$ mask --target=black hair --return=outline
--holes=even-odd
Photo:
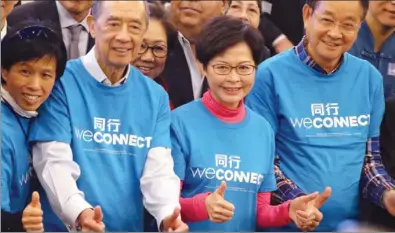
[[[67,60],[67,52],[62,37],[52,29],[50,22],[38,21],[32,21],[26,20],[10,28],[1,42],[2,53],[1,56],[2,57],[1,62],[2,69],[9,71],[13,65],[17,64],[17,63],[40,59],[46,56],[54,57],[56,61],[56,79],[59,79],[63,74]],[[2,84],[6,82],[2,77]]]
[[[259,10],[260,10],[259,13],[260,15],[262,12],[262,4],[260,0],[256,0]],[[228,3],[228,7],[230,7],[232,3],[232,0],[229,0]]]
[[[156,2],[152,2],[148,4],[148,6],[150,14],[150,18],[160,21],[165,30],[167,38],[167,47],[168,51],[170,51],[174,48],[175,44],[178,39],[178,32],[170,21],[167,13],[163,6],[160,3]]]
[[[369,0],[358,0],[360,3],[363,10],[362,20],[363,19],[364,19],[367,13],[369,6]],[[314,13],[314,11],[317,7],[319,2],[323,0],[306,0],[306,4],[310,7],[311,7],[313,11]]]
[[[201,35],[196,44],[196,54],[197,58],[206,69],[208,63],[215,57],[223,52],[227,49],[241,42],[245,42],[250,49],[255,63],[257,65],[261,62],[264,56],[264,40],[260,32],[238,18],[222,15],[214,18],[207,22],[207,23],[203,28]]]

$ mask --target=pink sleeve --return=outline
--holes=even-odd
[[[290,201],[285,202],[280,205],[274,206],[270,205],[271,192],[264,192],[262,193],[258,193],[257,202],[257,223],[258,227],[278,227],[288,225],[291,221],[289,214],[289,205]]]
[[[210,219],[206,210],[205,201],[206,197],[211,193],[201,193],[196,195],[191,198],[184,198],[180,197],[181,213],[181,217],[184,222],[197,222],[202,221]],[[182,189],[183,181],[181,181],[181,191]]]

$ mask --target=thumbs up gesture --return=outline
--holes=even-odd
[[[319,210],[326,201],[330,197],[331,193],[331,188],[327,187],[322,194],[315,193],[297,198],[295,200],[299,199],[299,202],[303,202],[303,207],[295,211],[296,215],[293,219],[295,223],[301,230],[306,231],[313,231],[319,224],[322,221],[323,217],[322,213]],[[291,215],[291,209],[290,211],[290,217]]]
[[[188,232],[188,226],[183,222],[182,221],[180,217],[180,209],[178,208],[176,208],[171,215],[165,218],[162,222],[161,227],[162,225],[162,230],[166,232]]]
[[[43,224],[43,212],[41,208],[40,199],[38,192],[33,192],[31,201],[26,207],[23,212],[22,217],[22,222],[24,229],[28,232],[42,232],[44,231]]]
[[[102,210],[100,206],[96,206],[93,210],[91,209],[85,209],[80,215],[78,219],[79,222],[82,227],[82,231],[85,232],[104,232],[105,228],[105,226],[103,222],[103,214]]]
[[[207,213],[208,211],[209,218],[212,222],[221,223],[228,221],[233,217],[235,208],[234,205],[224,199],[225,192],[226,188],[226,184],[223,180],[220,187],[216,189],[216,191],[207,196],[205,201],[206,207]]]

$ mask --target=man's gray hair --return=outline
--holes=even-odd
[[[91,13],[94,18],[98,18],[98,17],[100,13],[101,7],[101,3],[105,1],[101,0],[94,0],[92,5],[91,12]],[[145,16],[147,25],[148,27],[149,22],[149,18],[150,14],[149,10],[148,3],[147,1],[143,0],[145,7]]]

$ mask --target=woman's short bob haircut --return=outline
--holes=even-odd
[[[209,62],[215,57],[219,55],[229,48],[241,42],[245,42],[247,44],[251,51],[255,65],[257,65],[263,60],[264,54],[264,40],[260,32],[241,20],[235,17],[223,15],[211,19],[203,28],[201,35],[198,39],[196,45],[196,54],[197,58],[202,64],[205,69],[206,69]]]
[[[67,52],[62,37],[57,34],[52,28],[49,22],[37,21],[23,21],[17,25],[13,26],[7,33],[1,42],[1,63],[2,69],[9,71],[13,65],[22,62],[37,60],[47,56],[54,58],[56,61],[56,79],[60,78],[63,74],[67,60]],[[2,78],[2,83],[6,82]]]

